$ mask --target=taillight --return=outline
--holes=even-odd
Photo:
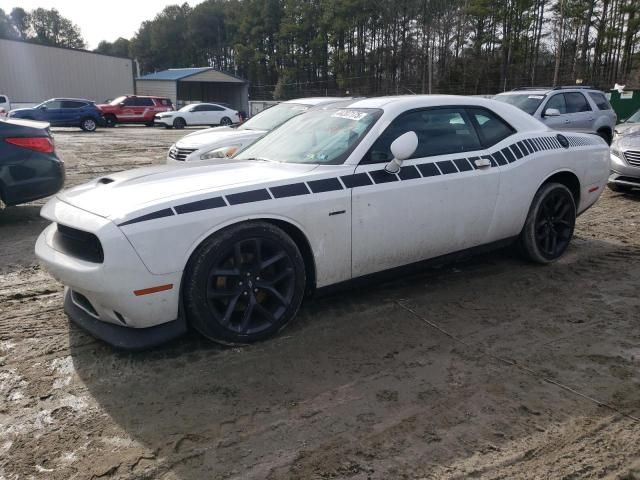
[[[54,144],[52,139],[48,137],[13,137],[11,138],[6,138],[5,141],[9,143],[19,147],[44,153],[52,153],[54,150]]]

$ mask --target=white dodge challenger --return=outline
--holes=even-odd
[[[65,285],[65,309],[70,319],[114,346],[131,349],[149,347],[181,334],[190,325],[212,340],[233,344],[250,343],[278,332],[294,318],[307,292],[367,275],[471,249],[517,241],[528,258],[539,263],[550,263],[563,255],[573,235],[576,217],[598,200],[609,174],[609,150],[604,141],[595,135],[555,132],[515,107],[491,100],[450,96],[403,96],[364,99],[299,115],[231,158],[208,164],[197,162],[185,167],[159,166],[117,173],[62,192],[44,206],[41,214],[52,222],[39,237],[35,251],[48,270]]]

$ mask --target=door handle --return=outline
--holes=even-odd
[[[570,122],[570,120],[566,119],[564,121],[565,124],[569,124]]]
[[[491,162],[489,159],[485,158],[475,159],[474,164],[479,168],[486,168],[491,166]]]

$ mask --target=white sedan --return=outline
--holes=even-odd
[[[240,115],[238,111],[232,109],[222,105],[210,103],[198,103],[184,106],[177,111],[172,111],[156,114],[154,118],[154,124],[172,128],[181,129],[187,126],[218,125],[227,126],[240,122]]]
[[[39,237],[35,252],[51,273],[66,285],[65,308],[71,319],[105,341],[123,348],[141,348],[159,343],[184,332],[187,323],[212,340],[234,344],[250,343],[277,333],[294,318],[307,292],[359,277],[479,247],[519,242],[527,258],[540,263],[553,262],[565,252],[572,237],[576,218],[596,201],[607,183],[609,151],[605,141],[590,134],[559,134],[515,107],[491,100],[450,96],[402,96],[355,100],[348,105],[311,111],[294,118],[233,157],[213,164],[194,162],[187,167],[157,166],[110,175],[59,194],[42,208],[42,215],[53,222]]]

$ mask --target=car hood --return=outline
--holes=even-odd
[[[640,124],[638,123],[624,123],[615,126],[615,132],[623,136],[627,134],[640,129]]]
[[[235,128],[225,127],[216,127],[192,134],[188,135],[176,142],[177,148],[191,148],[200,149],[207,146],[212,147],[219,146],[221,147],[229,145],[234,141],[239,141],[244,143],[249,140],[254,140],[264,135],[267,131],[257,130],[240,130]]]
[[[32,112],[35,110],[32,108],[20,108],[16,109],[12,109],[9,113],[13,115],[14,114],[19,113],[17,114],[23,113],[27,113]]]
[[[318,165],[289,164],[229,159],[230,160],[213,164],[208,162],[193,162],[185,166],[177,166],[167,165],[143,168],[116,173],[64,191],[58,194],[57,199],[94,214],[117,222],[138,213],[145,214],[147,209],[195,195],[222,191],[233,188],[259,185],[268,182],[288,179],[303,175],[315,169]]]
[[[618,138],[615,143],[619,148],[636,148],[640,147],[640,125],[630,126],[628,126],[632,128],[627,128]]]

